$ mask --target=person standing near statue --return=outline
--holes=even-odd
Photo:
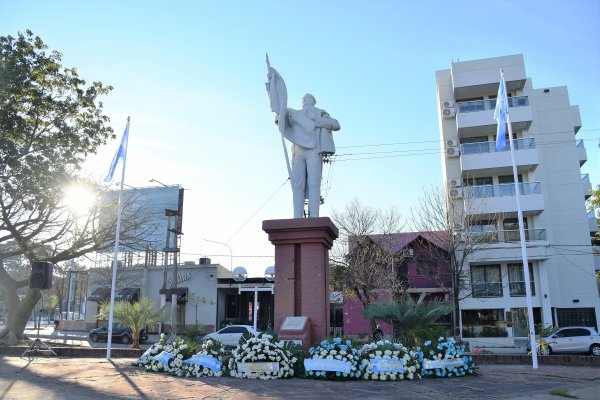
[[[292,187],[294,218],[301,218],[305,216],[304,209],[305,200],[308,200],[308,217],[319,217],[319,211],[321,198],[320,191],[322,172],[323,158],[335,154],[335,147],[332,132],[340,130],[340,124],[325,111],[316,107],[316,99],[312,94],[306,94],[302,100],[302,110],[297,110],[287,107],[287,90],[282,77],[275,69],[271,67],[267,56],[268,76],[268,81],[266,85],[271,104],[271,110],[277,114],[275,121],[283,138],[289,140],[292,144],[292,161],[290,166],[286,147],[284,142],[284,150]]]

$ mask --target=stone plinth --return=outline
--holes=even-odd
[[[328,217],[319,218],[267,220],[263,223],[263,230],[268,234],[268,238],[275,247],[275,266],[276,270],[275,279],[275,331],[279,333],[284,318],[288,316],[304,316],[309,317],[311,326],[311,337],[313,342],[318,342],[326,338],[329,333],[329,251],[338,235],[338,229]]]

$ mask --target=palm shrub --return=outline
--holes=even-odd
[[[131,348],[140,349],[140,332],[145,326],[165,321],[169,318],[169,309],[165,307],[158,309],[155,302],[150,300],[146,297],[142,297],[138,302],[119,301],[114,304],[113,317],[114,321],[121,326],[130,328],[132,332],[132,341]],[[109,304],[104,302],[101,306],[98,316],[100,318],[108,319],[109,313]]]
[[[425,295],[424,293],[415,301],[411,296],[407,294],[398,300],[390,300],[386,302],[375,303],[366,307],[362,313],[368,320],[381,320],[386,322],[392,326],[394,330],[394,336],[406,345],[415,345],[411,343],[415,338],[413,333],[432,324],[442,316],[447,315],[452,311],[452,304],[435,300],[433,301],[424,301]]]

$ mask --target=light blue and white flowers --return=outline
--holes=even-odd
[[[421,347],[417,347],[416,351],[421,367],[421,375],[424,377],[452,377],[469,375],[475,372],[475,364],[470,356],[464,356],[464,346],[458,346],[453,338],[438,337],[437,341],[425,341]]]
[[[330,342],[327,340],[322,341],[317,347],[311,347],[309,351],[309,357],[304,360],[304,364],[306,372],[306,376],[317,379],[340,380],[358,379],[362,376],[362,371],[365,367],[359,364],[361,352],[353,347],[350,340],[345,341],[341,338],[337,337]]]
[[[230,375],[234,377],[254,379],[268,379],[289,378],[294,375],[294,366],[297,361],[297,359],[286,347],[283,343],[277,341],[273,336],[261,332],[257,337],[252,337],[246,340],[242,340],[238,346],[233,351],[229,363]]]
[[[361,349],[362,354],[361,367],[364,367],[363,379],[372,380],[393,380],[391,381],[420,379],[420,365],[417,354],[400,343],[395,343],[386,339],[366,344]]]

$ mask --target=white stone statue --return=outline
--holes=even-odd
[[[272,111],[276,113],[276,119],[281,135],[293,193],[294,218],[301,218],[305,216],[304,208],[305,200],[308,200],[308,217],[319,217],[319,210],[321,201],[320,190],[322,175],[323,159],[335,153],[335,147],[332,132],[340,130],[338,121],[330,117],[326,111],[315,107],[316,101],[314,95],[306,94],[302,99],[302,110],[297,110],[287,107],[287,92],[284,80],[278,72],[270,66],[267,55],[268,77],[267,90],[269,95]],[[283,137],[292,143],[292,161],[290,165],[286,147]]]

